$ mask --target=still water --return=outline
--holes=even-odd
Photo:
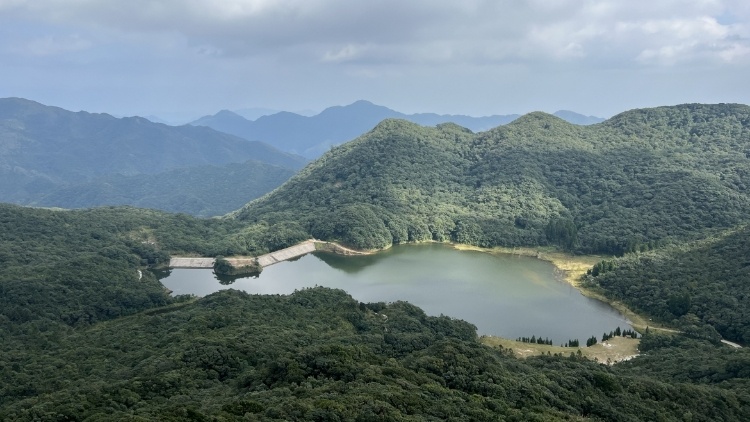
[[[256,294],[288,294],[306,287],[321,286],[343,289],[360,302],[389,302],[403,300],[419,306],[429,315],[444,315],[465,320],[477,326],[479,334],[495,335],[513,339],[523,336],[548,337],[557,345],[576,338],[583,343],[593,334],[599,338],[617,327],[631,328],[623,316],[607,304],[586,297],[562,280],[552,264],[534,258],[456,250],[447,245],[430,244],[426,245],[399,245],[379,254],[364,256],[342,256],[317,252],[293,261],[279,263],[264,269],[258,278],[241,278],[228,285],[220,283],[210,269],[174,269],[161,282],[175,294],[190,294],[204,296],[222,289],[233,288]]]

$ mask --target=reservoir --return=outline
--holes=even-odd
[[[509,338],[539,336],[549,338],[557,346],[571,339],[579,339],[583,345],[592,334],[598,338],[618,327],[631,328],[623,316],[607,304],[584,296],[561,278],[551,263],[529,257],[457,250],[448,245],[429,244],[425,245],[397,245],[386,251],[364,256],[344,256],[319,252],[306,255],[296,260],[283,262],[264,268],[258,278],[240,278],[229,284],[218,280],[211,269],[173,269],[160,281],[176,295],[189,294],[204,296],[222,289],[234,288],[253,294],[288,294],[307,287],[322,286],[344,290],[359,302],[380,302],[407,301],[421,308],[429,315],[444,315],[465,320],[477,326],[479,335],[494,335]]]

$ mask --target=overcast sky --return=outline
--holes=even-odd
[[[287,110],[319,110],[364,99],[401,111],[488,115],[567,109],[604,118],[628,109],[691,102],[750,102],[750,0],[529,0],[371,0],[0,0],[0,97],[18,96],[69,109],[128,115],[158,115],[168,119],[191,118],[225,109],[260,107]]]

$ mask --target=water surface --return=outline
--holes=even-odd
[[[304,287],[322,286],[343,289],[360,302],[388,302],[404,300],[419,306],[429,315],[446,315],[468,321],[477,326],[479,334],[495,335],[513,339],[522,336],[547,336],[558,345],[576,337],[582,343],[593,334],[599,338],[617,327],[631,328],[623,316],[607,304],[586,297],[560,278],[552,264],[534,258],[509,255],[496,255],[475,251],[459,251],[446,245],[429,244],[425,245],[399,245],[379,254],[364,256],[342,256],[324,253],[312,253],[292,262],[284,262],[265,268],[258,278],[242,278],[228,285],[220,283],[210,269],[175,269],[161,282],[175,294],[192,294],[203,296],[227,288],[239,289],[254,294],[289,294]]]

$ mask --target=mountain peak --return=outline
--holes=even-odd
[[[245,118],[236,113],[232,111],[226,109],[222,109],[214,115],[214,117],[231,118],[240,118],[244,119]]]
[[[523,115],[518,118],[508,125],[523,125],[532,124],[549,123],[553,122],[558,123],[569,123],[562,119],[552,114],[540,111],[535,111]]]

